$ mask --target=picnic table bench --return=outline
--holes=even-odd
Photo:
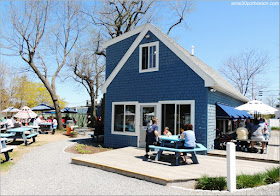
[[[12,137],[16,134],[14,133],[0,133],[1,138],[7,138]]]
[[[267,147],[269,140],[264,140],[262,141],[254,139],[235,139],[237,140],[232,140],[232,142],[236,142],[237,151],[240,151],[241,149],[240,150],[241,142],[250,142],[248,143],[255,142],[265,142],[266,143],[265,147],[266,151],[267,154]]]
[[[10,152],[12,152],[15,147],[16,149],[16,146],[11,146],[7,147],[6,144],[7,139],[5,138],[1,138],[1,154],[4,153],[6,161],[9,161],[10,160],[9,153]]]

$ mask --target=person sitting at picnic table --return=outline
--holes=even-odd
[[[21,119],[17,118],[15,123],[14,124],[14,128],[21,127],[22,126]]]
[[[146,140],[145,138],[146,146],[146,152],[145,157],[148,158],[149,158],[148,152],[150,151],[149,146],[150,145],[158,145],[157,138],[161,138],[160,137],[158,133],[158,128],[157,123],[158,125],[158,119],[153,117],[152,120],[152,125],[150,125],[147,127],[146,134]]]
[[[6,119],[5,124],[7,128],[8,129],[13,128],[14,127],[14,123],[11,118],[11,116],[7,116],[7,121]]]
[[[262,148],[260,153],[262,154],[264,151],[265,142],[263,142],[262,141],[266,140],[265,139],[263,135],[264,133],[265,128],[264,123],[260,123],[260,121],[256,118],[255,117],[253,126],[252,130],[252,134],[251,139],[254,140],[258,141],[262,142],[262,144]],[[251,142],[251,147],[250,151],[253,152],[254,150],[254,143],[256,142],[252,141]]]
[[[165,127],[163,134],[166,136],[168,136],[168,137],[172,135],[173,134],[169,131],[169,127]]]
[[[51,117],[48,117],[46,121],[47,122],[52,123],[52,121]]]
[[[7,118],[5,116],[3,120],[2,121],[2,122],[6,122],[7,120]]]
[[[193,128],[192,124],[188,123],[187,122],[184,126],[184,130],[182,134],[181,135],[181,139],[185,139],[185,141],[183,147],[183,148],[188,149],[194,149],[196,146],[195,140],[196,142],[195,135],[193,129]],[[184,157],[184,159],[183,157],[185,163],[189,163],[187,161],[187,153],[183,153]],[[195,152],[191,152],[192,156],[192,160],[195,156],[192,154]]]
[[[39,126],[42,122],[43,117],[41,114],[39,117],[38,116],[34,122],[34,126]]]

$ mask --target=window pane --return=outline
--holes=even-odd
[[[122,105],[115,105],[114,120],[114,131],[119,131],[123,132],[123,128],[124,112],[124,106]]]
[[[142,113],[143,115],[142,120],[143,118],[142,126],[150,126],[148,125],[152,124],[152,120],[151,122],[152,119],[155,115],[154,107],[143,107],[143,113]]]
[[[130,132],[135,132],[135,105],[128,105],[126,106],[125,119],[125,131]]]
[[[156,66],[156,46],[151,47],[153,48],[153,54],[152,52],[153,56],[152,54],[153,58],[151,59],[153,59],[152,63],[153,61],[152,66],[153,67],[155,68]]]
[[[191,123],[190,109],[190,105],[177,105],[177,130],[176,134],[180,134],[182,132],[179,130],[183,129],[183,126],[187,123]]]
[[[149,58],[149,68],[152,68],[153,66],[153,47],[148,48],[150,49],[149,53],[150,51]]]
[[[142,47],[142,67],[143,71],[144,69],[148,69],[148,47]]]
[[[175,133],[174,127],[175,117],[175,104],[163,104],[162,107],[162,128],[164,129],[165,127],[169,127],[170,132],[173,134]]]

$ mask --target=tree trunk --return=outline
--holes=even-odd
[[[92,110],[91,119],[92,125],[94,125],[95,127],[96,119],[95,121],[96,117],[96,113],[95,100],[94,92],[92,91],[90,92],[91,102]]]
[[[58,128],[59,130],[63,130],[64,126],[63,128],[62,116],[59,104],[58,99],[54,100],[53,101],[54,106],[56,113],[56,118],[58,122]]]

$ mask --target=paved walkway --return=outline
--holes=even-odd
[[[174,186],[164,186],[132,178],[98,169],[70,164],[71,160],[71,157],[77,157],[76,154],[63,153],[63,149],[72,143],[68,141],[57,141],[59,142],[50,143],[39,147],[27,154],[23,155],[22,159],[12,167],[10,171],[1,175],[1,195],[230,195],[227,191],[218,192],[216,191],[203,191],[191,190]],[[279,195],[279,184],[269,186],[243,190],[231,194],[233,195]]]

